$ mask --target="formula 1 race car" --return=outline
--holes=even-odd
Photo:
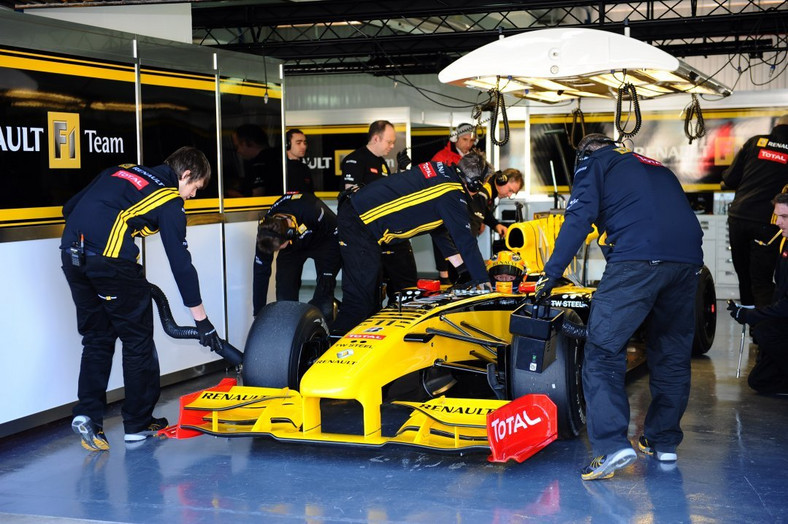
[[[234,378],[182,398],[179,424],[165,431],[169,437],[184,438],[205,434],[220,436],[268,436],[280,440],[368,446],[399,444],[444,451],[492,450],[491,460],[525,459],[557,438],[574,438],[585,426],[585,406],[581,381],[585,323],[594,289],[569,280],[554,290],[546,307],[533,304],[533,287],[549,253],[563,217],[558,215],[514,225],[507,236],[508,251],[500,252],[487,263],[489,274],[497,281],[494,292],[438,285],[437,281],[423,281],[340,338],[331,338],[326,321],[316,307],[296,302],[275,302],[266,306],[252,324],[243,353],[242,386]],[[696,336],[696,354],[707,351],[713,340],[716,317],[714,288],[707,270],[703,272],[696,305],[700,336]],[[506,440],[516,435],[521,441]]]

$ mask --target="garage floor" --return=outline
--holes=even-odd
[[[683,423],[685,437],[674,468],[643,457],[608,481],[581,482],[578,469],[589,460],[587,440],[557,441],[524,463],[490,464],[484,454],[444,455],[399,448],[371,450],[285,444],[265,439],[219,439],[205,436],[187,440],[148,440],[138,449],[125,449],[118,406],[113,404],[105,426],[112,448],[109,452],[89,453],[82,449],[67,420],[0,440],[0,521],[6,523],[90,521],[214,523],[245,522],[424,522],[429,524],[460,522],[746,522],[771,523],[788,522],[788,397],[762,397],[747,388],[745,376],[735,379],[741,329],[725,313],[722,301],[715,344],[707,356],[693,360],[693,391]],[[220,373],[165,389],[157,414],[176,420],[179,395],[219,382]],[[647,373],[632,378],[628,388],[632,409],[631,438],[640,434],[649,394]],[[748,346],[743,361],[745,370],[754,363],[754,346]]]

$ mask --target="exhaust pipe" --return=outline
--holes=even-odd
[[[168,336],[178,339],[195,339],[199,340],[199,334],[196,327],[188,327],[177,325],[174,320],[168,301],[161,289],[154,284],[150,284],[152,297],[157,306],[163,329]],[[243,355],[240,351],[225,340],[221,340],[221,347],[217,348],[210,348],[222,357],[229,363],[235,366],[241,365],[243,361]]]

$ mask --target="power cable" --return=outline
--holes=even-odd
[[[618,87],[615,120],[615,125],[616,129],[619,133],[619,139],[623,139],[632,137],[637,134],[640,129],[642,123],[642,119],[636,90],[634,85],[630,83],[625,83]],[[622,123],[622,102],[625,94],[629,94],[630,107],[626,119],[628,123],[630,115],[634,114],[635,122],[633,129],[630,132],[625,130],[626,123]]]
[[[689,141],[690,146],[694,140],[705,136],[706,132],[704,120],[702,114],[701,108],[699,104],[697,96],[693,93],[691,96],[691,102],[685,109],[684,132]],[[693,117],[697,120],[693,128],[692,121]]]

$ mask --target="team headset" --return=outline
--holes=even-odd
[[[466,123],[462,123],[456,127],[453,133],[451,133],[449,140],[454,143],[456,143],[460,135],[471,133],[475,133],[475,126]]]
[[[591,144],[603,144],[602,148],[607,145],[619,146],[620,144],[614,140],[608,137],[590,140],[588,144],[581,150],[580,149],[576,150],[576,153],[574,165],[575,172],[581,160],[589,156],[595,151],[602,147],[598,148],[593,151],[589,152],[589,148]]]
[[[501,186],[506,185],[509,179],[508,175],[503,171],[500,170],[495,172],[494,177],[495,183],[497,186]]]
[[[291,148],[291,143],[292,135],[297,133],[300,134],[305,134],[299,129],[294,129],[296,128],[292,129],[291,129],[286,132],[286,151],[289,151]]]
[[[460,166],[455,166],[455,170],[459,171],[465,181],[469,191],[476,193],[480,192],[483,189],[484,183],[489,172],[489,164],[485,164],[484,170],[480,176],[471,178],[464,173],[459,167]]]

